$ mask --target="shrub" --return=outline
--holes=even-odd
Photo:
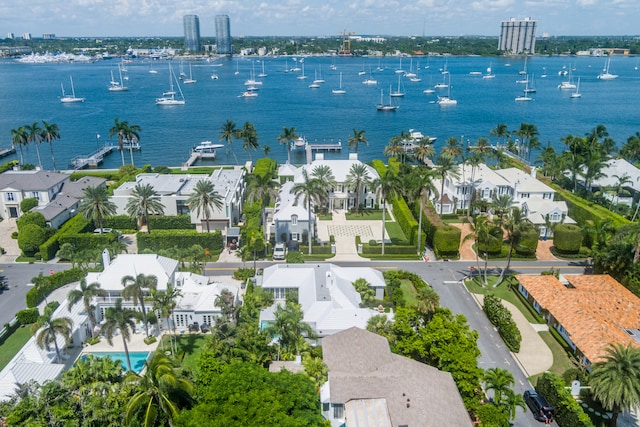
[[[172,248],[187,249],[195,245],[199,245],[213,253],[220,253],[223,247],[221,231],[217,231],[210,233],[200,233],[195,230],[153,230],[149,233],[137,233],[137,243],[139,251],[150,250],[156,252]]]
[[[38,320],[39,314],[38,307],[33,307],[35,308],[30,308],[18,311],[16,314],[16,317],[21,325],[28,325],[34,323]]]
[[[103,226],[104,228],[108,228],[124,230],[135,230],[137,227],[136,219],[128,215],[119,215],[107,217],[102,220]],[[94,228],[98,228],[98,226],[94,224]]]
[[[21,212],[26,213],[30,211],[34,208],[39,205],[38,199],[34,198],[24,198],[20,203],[20,208]]]
[[[436,256],[441,257],[457,256],[459,250],[461,234],[461,230],[456,227],[443,225],[434,229],[433,242],[433,248]]]
[[[28,224],[23,226],[21,231],[19,232],[18,241],[18,245],[26,257],[27,256],[32,256],[38,251],[41,244],[45,242],[47,238],[47,234],[45,229],[35,224]]]
[[[559,253],[576,254],[580,251],[582,240],[582,234],[581,229],[579,226],[572,224],[557,224],[554,229],[554,234],[553,243],[555,248]]]
[[[502,249],[503,241],[503,231],[501,227],[495,226],[490,228],[488,234],[485,239],[479,239],[478,244],[478,250],[482,253],[487,253],[493,255],[500,254]]]
[[[522,339],[520,332],[512,318],[511,312],[503,306],[501,299],[493,295],[488,294],[484,296],[483,310],[492,324],[497,328],[500,335],[507,346],[512,351],[519,352],[520,346]]]
[[[60,246],[58,240],[60,236],[67,234],[76,234],[84,232],[94,228],[92,221],[85,220],[80,213],[74,217],[70,219],[64,224],[60,228],[57,232],[41,245],[39,251],[43,259],[46,261],[54,258]]]
[[[287,263],[291,263],[302,264],[304,263],[304,256],[298,251],[290,251],[285,255],[285,259]]]
[[[595,427],[590,418],[584,411],[580,404],[573,398],[566,384],[560,376],[550,372],[545,372],[538,380],[535,388],[540,395],[544,396],[549,403],[555,410],[554,416],[558,424],[562,426],[589,427]]]
[[[28,224],[35,224],[44,229],[47,226],[45,217],[39,212],[26,212],[28,213],[23,213],[20,217],[16,222],[17,227],[20,232],[24,226]]]
[[[405,235],[409,240],[409,244],[414,245],[417,241],[418,223],[415,219],[405,200],[401,197],[398,197],[392,200],[393,213],[400,227]]]
[[[233,278],[240,281],[244,282],[248,279],[254,277],[256,271],[252,268],[238,268],[233,274]]]
[[[73,268],[47,276],[43,276],[41,272],[39,276],[31,279],[35,286],[30,289],[27,293],[26,300],[26,304],[28,308],[36,307],[48,295],[53,291],[65,285],[79,280],[86,275],[82,269],[77,268]]]
[[[111,232],[109,233],[97,234],[91,233],[73,234],[63,235],[59,237],[59,245],[61,246],[67,243],[71,244],[75,252],[79,252],[88,249],[103,248],[118,240],[118,236],[116,232]]]
[[[177,215],[175,216],[150,216],[149,218],[150,226],[151,230],[170,229],[195,229],[195,224],[191,224],[191,219],[189,215]]]
[[[516,241],[514,246],[515,252],[519,255],[526,256],[530,256],[535,255],[537,248],[539,240],[539,234],[538,230],[533,227],[526,227],[520,234],[519,238]]]

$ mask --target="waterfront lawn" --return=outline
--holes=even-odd
[[[18,328],[14,333],[10,335],[0,347],[0,370],[4,369],[14,356],[18,353],[31,337],[30,325],[26,325]]]
[[[357,214],[352,211],[347,212],[345,216],[347,220],[375,220],[382,221],[382,211],[380,210],[364,209],[366,210],[362,210]]]

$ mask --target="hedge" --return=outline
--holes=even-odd
[[[194,245],[199,245],[213,253],[218,253],[222,251],[223,246],[222,235],[220,231],[216,231],[211,233],[200,233],[195,230],[153,230],[149,233],[136,233],[138,250],[140,252],[148,249],[154,252],[171,248],[175,248],[184,249],[192,247]]]
[[[522,339],[521,334],[515,323],[509,310],[503,306],[501,299],[494,295],[488,294],[484,296],[483,310],[492,324],[497,328],[500,335],[509,349],[514,352],[519,352]]]
[[[124,230],[133,230],[137,229],[137,223],[136,219],[128,215],[116,215],[103,218],[102,223],[103,228],[110,228]],[[99,228],[96,224],[94,228]]]
[[[39,251],[39,246],[47,240],[47,233],[46,229],[37,225],[38,224],[28,223],[30,224],[23,225],[21,230],[18,235],[18,246],[25,256],[34,256],[35,253]]]
[[[444,226],[435,227],[434,232],[432,246],[437,257],[454,257],[458,255],[459,251],[461,235],[461,231],[459,228],[452,226]]]
[[[190,215],[184,215],[166,216],[150,216],[149,221],[151,230],[170,229],[194,229],[196,228],[195,224],[192,224]]]
[[[386,173],[387,167],[381,160],[377,159],[371,162],[371,166],[375,169],[379,176],[383,176]]]
[[[575,254],[579,253],[583,237],[581,229],[579,226],[572,224],[557,224],[554,229],[554,233],[553,244],[558,253]]]
[[[411,245],[417,244],[418,223],[414,217],[404,198],[400,197],[396,197],[392,202],[392,210],[398,224],[407,238],[408,238]],[[425,240],[423,235],[421,242]]]
[[[253,168],[252,174],[263,178],[269,176],[269,177],[273,176],[275,171],[277,167],[277,162],[274,160],[266,157],[256,160],[254,170]]]
[[[16,313],[16,317],[20,325],[28,325],[37,322],[39,316],[39,312],[37,307],[32,307],[34,308],[29,308],[21,310]]]
[[[65,285],[79,280],[85,276],[84,270],[77,268],[73,268],[47,276],[43,276],[41,272],[38,277],[33,278],[34,287],[33,287],[27,292],[26,299],[26,304],[28,308],[36,307],[42,301],[53,291]]]
[[[556,184],[550,184],[555,191],[559,198],[567,203],[569,217],[576,221],[578,224],[583,225],[590,221],[594,221],[596,218],[601,221],[611,220],[614,228],[631,223],[630,221],[622,216],[613,212],[606,208],[593,202],[587,201],[569,191],[562,188]]]
[[[554,417],[558,425],[564,426],[581,427],[594,427],[592,420],[584,411],[581,405],[573,398],[562,377],[550,372],[546,372],[537,379],[536,390],[540,395],[544,396],[549,403],[555,410]]]
[[[41,245],[39,251],[44,261],[54,258],[59,249],[60,245],[58,240],[60,236],[67,234],[78,234],[89,230],[93,225],[92,221],[84,219],[80,213],[64,223],[56,233]]]
[[[503,231],[501,227],[495,226],[490,228],[487,237],[486,235],[486,240],[482,239],[478,240],[477,250],[481,253],[487,253],[493,255],[500,254],[502,250],[503,242]]]
[[[118,240],[118,236],[115,232],[99,234],[89,233],[61,235],[58,240],[60,247],[66,243],[70,243],[75,251],[80,251],[98,248],[103,249]]]
[[[538,230],[533,227],[527,227],[521,231],[520,235],[514,245],[514,247],[516,254],[524,256],[531,256],[536,254],[538,244],[540,235]]]

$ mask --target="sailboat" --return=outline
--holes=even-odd
[[[336,57],[332,58],[332,63],[330,67],[331,70],[337,70],[337,67],[335,63],[335,58]]]
[[[149,73],[152,74],[156,74],[159,72],[153,68],[153,62],[150,62],[150,66]]]
[[[579,92],[580,84],[580,78],[579,76],[577,83],[575,92],[571,94],[570,98],[579,98],[581,97],[581,93]]]
[[[113,71],[111,71],[111,79],[110,84],[108,88],[109,91],[114,92],[127,91],[129,87],[125,86],[124,87],[123,81],[122,72],[120,64],[118,64],[119,77],[119,81],[115,80],[113,75]]]
[[[492,65],[491,61],[488,68],[487,66],[486,73],[488,74],[483,75],[483,79],[491,79],[495,78],[495,74],[492,74]]]
[[[519,74],[522,75],[527,75],[527,56],[525,56],[525,60],[523,69],[519,71]]]
[[[373,77],[370,69],[369,77],[363,81],[363,84],[368,85],[377,85],[378,82]]]
[[[539,77],[543,78],[546,78],[547,76],[546,67],[543,67],[543,74]]]
[[[253,87],[262,85],[262,81],[259,81],[255,80],[255,72],[254,65],[252,62],[252,68],[250,74],[250,78],[244,82],[244,85]]]
[[[300,61],[302,62],[301,73],[301,74],[297,76],[297,79],[303,80],[308,78],[307,77],[305,74],[305,65],[304,61]]]
[[[342,72],[340,72],[339,77],[339,88],[335,89],[332,90],[332,93],[335,94],[345,94],[346,92],[346,91],[342,86]]]
[[[598,75],[597,78],[601,80],[612,80],[618,78],[618,75],[612,74],[609,72],[610,64],[610,58],[608,58],[604,67],[603,72]]]
[[[163,93],[162,97],[156,99],[155,101],[156,105],[164,105],[168,106],[179,105],[185,105],[185,100],[178,81],[175,76],[172,68],[170,63],[169,66],[169,80],[170,84],[169,86],[170,90]],[[174,89],[174,79],[180,95],[180,99],[176,99],[176,93]]]
[[[438,83],[434,85],[434,88],[438,89],[442,89],[450,87],[449,86],[446,81],[446,75],[447,74],[443,75],[443,81],[442,83]]]
[[[401,89],[401,76],[399,73],[398,78],[398,83],[397,90],[392,92],[390,92],[390,96],[393,97],[401,97],[405,96],[405,92],[402,90]]]
[[[325,81],[325,80],[322,76],[322,68],[320,65],[319,71],[316,76],[313,82],[313,83],[317,84],[326,82]]]
[[[84,102],[86,98],[82,97],[76,97],[72,78],[70,75],[70,79],[71,89],[72,93],[71,96],[66,95],[65,93],[63,84],[61,84],[62,94],[60,101],[63,103],[73,103]]]
[[[527,82],[525,88],[523,91],[523,95],[521,96],[517,96],[515,99],[516,102],[522,102],[531,101],[534,99],[529,96],[528,95],[529,92],[528,91],[529,89],[528,84]]]
[[[567,81],[562,82],[558,85],[558,89],[565,90],[571,90],[576,89],[576,85],[573,83],[572,74],[573,73],[569,72],[568,75],[569,76]]]
[[[525,88],[524,91],[525,95],[527,93],[535,93],[536,91],[535,85],[534,74],[532,74],[532,77],[530,83],[532,84],[527,83]]]
[[[257,76],[261,78],[266,77],[269,75],[265,73],[265,68],[264,61],[263,59],[261,66],[262,64],[262,72]]]
[[[405,77],[409,78],[416,77],[416,75],[413,71],[413,62],[412,64],[413,58],[411,58],[410,61],[410,67],[409,71],[404,74]]]
[[[319,80],[318,79],[317,70],[313,72],[315,77],[313,81],[308,87],[313,89],[315,88],[319,88],[320,86]]]
[[[399,68],[395,70],[395,73],[398,74],[404,74],[405,72],[402,68],[402,57],[400,57],[399,62]]]
[[[389,102],[386,104],[383,102],[384,92],[381,88],[381,92],[380,103],[377,104],[376,107],[378,111],[394,111],[398,109],[400,107],[397,105],[393,105],[391,102],[391,95],[389,98]],[[390,94],[391,92],[391,85],[390,87]]]
[[[192,68],[190,63],[189,65],[189,78],[185,78],[183,81],[184,84],[193,84],[197,82],[197,80],[193,79],[192,74]]]
[[[447,96],[439,96],[438,99],[437,103],[441,106],[450,106],[457,105],[457,100],[451,99],[450,96],[450,88],[451,90],[450,84],[450,80],[451,78],[449,74],[449,82],[448,86],[447,84],[448,92]]]

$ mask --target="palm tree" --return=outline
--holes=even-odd
[[[366,165],[362,163],[354,163],[351,167],[345,181],[345,185],[347,189],[355,193],[355,209],[356,213],[359,213],[360,207],[360,195],[363,187],[371,183],[371,178]]]
[[[315,227],[314,218],[311,208],[311,204],[312,200],[324,200],[326,192],[318,179],[308,175],[307,169],[303,169],[302,174],[303,181],[294,184],[290,192],[295,195],[294,205],[297,205],[299,199],[302,197],[307,206],[309,232],[308,233],[309,247],[308,252],[310,256],[312,254],[313,232]]]
[[[244,126],[240,132],[243,143],[243,150],[248,152],[250,160],[252,160],[252,156],[251,151],[256,150],[259,146],[258,139],[258,135],[256,130],[253,124],[249,122],[245,122]]]
[[[304,320],[304,315],[299,304],[292,301],[286,301],[285,305],[278,305],[274,313],[274,321],[265,329],[269,336],[273,337],[277,337],[281,353],[285,360],[293,359],[293,357],[309,347],[305,339],[312,339],[315,335],[312,328]]]
[[[291,163],[290,162],[291,140],[292,141],[298,138],[295,127],[287,128],[283,126],[283,133],[278,136],[278,140],[280,144],[286,145],[287,149],[288,158],[287,159],[287,163]]]
[[[438,193],[433,183],[433,173],[430,169],[420,166],[413,169],[409,173],[405,175],[404,185],[405,191],[405,195],[413,204],[417,200],[419,204],[419,217],[417,243],[417,251],[418,255],[422,255],[422,244],[421,240],[422,236],[422,219],[425,201],[429,200],[431,193]]]
[[[372,185],[376,190],[380,198],[382,206],[382,241],[381,254],[385,255],[386,209],[386,202],[388,197],[396,197],[399,192],[400,186],[401,184],[398,178],[391,170],[387,168],[386,173],[373,181]]]
[[[130,216],[136,218],[138,224],[145,224],[147,227],[147,233],[150,233],[149,213],[156,215],[162,215],[164,212],[164,207],[159,196],[151,184],[143,184],[139,183],[132,189],[131,196],[127,202],[125,209]]]
[[[131,160],[131,164],[133,165],[133,145],[140,140],[139,132],[142,130],[140,126],[136,125],[129,125],[128,121],[124,121],[120,122],[117,117],[114,120],[114,126],[109,131],[109,137],[111,138],[117,134],[119,150],[121,151],[122,162],[123,166],[125,164],[124,157],[124,143],[126,142],[129,144]]]
[[[237,166],[238,160],[232,145],[233,139],[240,137],[240,132],[237,128],[235,122],[231,120],[227,120],[222,126],[220,130],[220,136],[219,141],[226,141],[227,146],[226,153],[228,157],[230,151],[232,153]]]
[[[419,141],[418,145],[414,149],[411,154],[417,161],[424,163],[429,159],[435,155],[435,150],[433,146],[429,141],[429,137],[425,137]]]
[[[123,298],[132,299],[135,308],[139,303],[141,308],[142,318],[147,338],[149,337],[149,332],[146,313],[145,298],[146,294],[144,289],[153,290],[157,289],[157,277],[153,275],[136,274],[138,275],[135,277],[129,275],[122,277],[121,282],[124,288],[122,294]]]
[[[501,138],[508,138],[510,133],[508,130],[507,125],[503,123],[499,123],[495,128],[490,131],[490,136],[494,136],[498,138],[498,140],[497,145],[500,146],[501,142]]]
[[[621,157],[628,160],[631,163],[636,164],[640,159],[640,132],[636,132],[635,134],[627,138],[626,143],[622,147],[619,152]]]
[[[393,322],[390,321],[386,314],[379,314],[373,316],[367,321],[367,325],[366,329],[369,331],[385,337],[390,341],[388,342],[394,342],[393,335]]]
[[[462,157],[463,153],[463,149],[461,144],[465,141],[460,141],[455,137],[450,137],[446,140],[445,145],[442,149],[442,153],[451,156],[454,160],[460,157]]]
[[[104,335],[110,345],[113,345],[113,337],[117,334],[118,329],[122,339],[127,362],[128,370],[132,372],[132,369],[127,342],[130,340],[132,332],[135,330],[136,320],[140,319],[140,313],[132,309],[122,307],[122,298],[117,298],[113,307],[108,307],[105,312],[104,316],[105,320],[101,327],[101,331]]]
[[[56,360],[59,364],[61,360],[60,349],[57,342],[57,336],[62,336],[68,345],[71,340],[73,324],[71,319],[65,317],[53,318],[54,310],[49,306],[45,306],[44,315],[40,316],[36,324],[40,329],[36,337],[36,342],[39,347],[44,350],[50,351],[53,342],[56,354]]]
[[[74,305],[82,300],[86,314],[87,313],[91,326],[91,332],[92,336],[95,336],[95,328],[97,323],[95,316],[95,307],[92,303],[93,297],[106,296],[106,291],[100,288],[100,283],[96,282],[89,284],[86,283],[86,278],[82,278],[80,282],[79,288],[70,291],[67,296],[68,302],[68,306],[69,312]]]
[[[173,287],[171,283],[167,283],[167,291],[158,291],[155,289],[151,289],[151,295],[153,303],[153,310],[160,312],[161,317],[164,317],[170,330],[173,325],[175,330],[175,325],[170,319],[176,306],[176,298],[183,296],[180,290]],[[174,354],[174,349],[175,331],[170,335],[170,339],[172,355]]]
[[[53,170],[56,171],[56,167],[52,143],[61,137],[59,131],[57,124],[51,124],[43,120],[42,140],[47,142],[49,144],[50,148],[53,167]]]
[[[94,186],[89,186],[85,188],[83,197],[79,205],[79,210],[85,219],[91,219],[95,220],[101,233],[103,232],[103,218],[110,216],[115,215],[116,211],[116,205],[108,199],[106,187],[99,185]]]
[[[472,222],[469,222],[474,233],[465,236],[465,240],[473,237],[476,248],[475,247],[477,271],[480,272],[479,254],[480,250],[480,242],[488,242],[490,236],[489,232],[492,224],[487,216],[482,214],[479,214],[472,218]],[[485,266],[484,279],[485,287],[487,284],[487,271],[486,265],[488,261],[485,255]]]
[[[611,426],[615,426],[620,412],[637,406],[640,394],[640,349],[632,344],[611,343],[605,348],[603,356],[594,364],[589,378],[589,382],[593,396],[602,404],[605,409],[612,411]]]
[[[358,152],[358,147],[360,143],[365,144],[363,145],[368,145],[368,141],[365,135],[366,130],[358,130],[354,128],[353,131],[353,136],[349,137],[348,140],[348,145],[350,149],[354,147],[356,155]]]
[[[502,396],[507,393],[511,386],[515,383],[513,375],[508,370],[500,368],[490,368],[485,371],[484,381],[486,390],[493,390],[494,394],[494,403],[499,406],[502,404]]]
[[[502,194],[498,196],[494,195],[494,199],[493,197],[492,205],[498,215],[499,219],[501,220],[506,212],[512,207],[514,203],[514,199],[512,195],[506,194]]]
[[[192,193],[187,200],[187,204],[190,210],[195,210],[199,219],[201,217],[201,213],[203,213],[207,228],[207,232],[210,232],[209,221],[213,208],[222,209],[224,205],[222,196],[215,190],[212,182],[208,180],[199,180],[195,186]]]
[[[455,162],[454,158],[451,153],[444,151],[436,158],[435,167],[435,172],[441,181],[440,198],[440,216],[443,217],[443,206],[444,188],[446,180],[450,178],[458,178],[460,174],[458,166]]]
[[[537,137],[539,133],[537,127],[533,124],[521,123],[520,127],[515,133],[521,138],[522,146],[524,150],[527,154],[526,158],[529,162],[530,159],[531,151],[536,148],[539,148],[540,143]],[[526,157],[522,155],[522,151],[518,153],[521,158],[525,158]]]
[[[173,422],[180,412],[180,402],[185,406],[191,402],[191,396],[193,392],[193,386],[188,380],[177,375],[170,359],[160,352],[156,352],[150,362],[146,362],[146,369],[144,374],[137,377],[137,390],[125,407],[125,423],[129,426],[136,417],[141,416],[141,423],[145,426],[155,426],[158,416],[158,410],[166,415],[169,426],[174,426]]]
[[[616,183],[614,186],[614,190],[616,194],[616,206],[620,205],[619,204],[619,198],[620,194],[624,191],[628,193],[624,188],[624,185],[632,183],[632,179],[631,178],[628,174],[625,173],[620,176],[615,174],[610,176],[616,179]]]
[[[385,148],[383,154],[388,157],[399,158],[401,163],[404,163],[404,156],[406,155],[406,151],[405,147],[402,143],[402,140],[400,136],[395,135],[390,139],[388,144]]]
[[[39,145],[42,141],[42,134],[43,130],[40,127],[38,122],[34,122],[31,126],[26,126],[28,134],[27,136],[27,140],[29,144],[33,143],[36,149],[38,161],[38,165],[42,170],[42,166],[41,159],[39,149]]]
[[[493,286],[498,286],[504,278],[505,273],[509,270],[514,244],[524,230],[532,225],[528,218],[525,216],[520,208],[516,206],[517,207],[512,207],[508,214],[502,218],[501,225],[507,236],[507,240],[509,244],[506,267],[502,271],[495,285]]]
[[[22,126],[18,128],[11,130],[12,144],[14,148],[18,146],[20,158],[20,165],[24,164],[23,152],[22,147],[28,144],[28,132],[26,126]]]
[[[323,208],[329,205],[329,196],[337,184],[332,170],[329,165],[316,165],[311,172],[312,177],[316,180],[319,187],[318,197],[317,201]]]
[[[439,296],[434,289],[427,285],[422,287],[418,289],[416,297],[415,308],[418,312],[424,315],[429,319],[439,306]]]

